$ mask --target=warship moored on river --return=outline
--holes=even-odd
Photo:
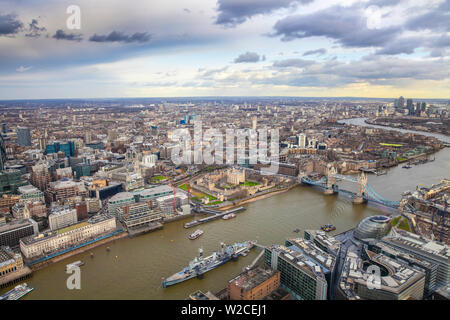
[[[194,258],[189,264],[189,266],[167,278],[162,283],[163,288],[188,280],[195,277],[200,277],[205,273],[216,268],[217,267],[248,252],[256,243],[256,241],[248,241],[241,243],[236,243],[233,245],[226,245],[221,243],[221,252],[214,252],[209,256],[203,258],[203,250],[199,248],[199,256]]]

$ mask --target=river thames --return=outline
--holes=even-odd
[[[236,218],[225,221],[220,219],[200,226],[205,233],[199,239],[192,241],[186,237],[196,229],[184,229],[183,224],[191,219],[169,223],[161,230],[134,238],[124,238],[98,247],[54,264],[36,272],[26,282],[35,289],[23,299],[184,299],[191,293],[197,290],[216,292],[226,287],[228,281],[236,275],[257,256],[261,249],[256,248],[247,256],[226,264],[205,274],[203,280],[195,279],[164,289],[160,286],[162,279],[184,268],[197,253],[199,247],[203,247],[205,255],[218,250],[221,242],[230,244],[255,238],[262,245],[283,244],[286,237],[303,237],[303,229],[318,229],[321,225],[332,223],[338,229],[330,234],[340,233],[352,228],[363,218],[371,215],[383,213],[383,210],[367,205],[353,205],[348,199],[337,196],[324,196],[320,191],[304,186],[299,186],[287,192],[244,205],[246,210],[237,214]],[[435,154],[435,161],[405,169],[400,166],[389,169],[387,175],[369,175],[369,184],[381,195],[390,200],[399,200],[403,191],[412,190],[419,184],[426,186],[440,182],[450,171],[450,149],[446,148]],[[65,271],[66,264],[80,259],[86,263],[81,269],[81,290],[69,290],[66,286],[67,275]],[[339,187],[356,191],[356,186],[347,183],[340,182]],[[292,232],[297,228],[302,229],[299,234]],[[10,287],[0,291],[2,293],[12,288]],[[95,255],[90,258],[90,251]]]

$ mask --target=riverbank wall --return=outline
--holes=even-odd
[[[71,249],[69,251],[61,253],[57,253],[52,257],[42,259],[36,261],[32,261],[28,263],[32,271],[36,271],[52,264],[59,261],[66,259],[78,254],[89,250],[99,246],[127,236],[129,234],[122,230],[122,231],[105,238],[96,241],[82,246]]]

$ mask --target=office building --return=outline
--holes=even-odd
[[[29,128],[25,127],[17,127],[16,134],[17,132],[17,141],[18,145],[23,146],[31,146],[31,136]]]
[[[409,115],[414,115],[414,109],[413,100],[411,99],[407,99],[407,102],[406,107],[408,110]]]
[[[398,108],[400,109],[404,109],[405,105],[405,101],[402,95],[398,100]]]
[[[46,153],[49,154],[61,152],[63,152],[67,158],[75,155],[75,145],[73,141],[55,141],[46,145]]]
[[[144,188],[145,182],[143,178],[140,174],[135,173],[123,172],[114,172],[111,177],[113,181],[122,183],[123,189],[126,191],[132,191],[140,188]]]
[[[413,268],[420,270],[425,274],[425,278],[424,297],[429,297],[433,292],[432,288],[436,288],[436,277],[438,265],[422,259],[413,255],[397,249],[391,246],[385,242],[378,240],[372,240],[367,243],[367,250],[368,250],[376,254],[382,254],[388,257],[397,261],[402,262]]]
[[[55,230],[63,228],[78,223],[77,210],[69,206],[55,206],[50,209],[50,213],[48,217],[49,224],[50,230]]]
[[[44,193],[34,186],[32,185],[26,185],[18,188],[18,192],[20,196],[20,202],[44,202]]]
[[[152,200],[161,197],[171,195],[173,194],[173,190],[170,186],[166,185],[162,185],[156,187],[134,192],[135,197],[136,195],[136,200],[137,202],[142,201]]]
[[[370,239],[379,239],[387,235],[390,229],[390,218],[386,216],[377,215],[375,216],[368,217],[359,222],[357,226],[354,231],[354,237],[359,240]]]
[[[308,139],[304,133],[300,133],[297,137],[298,141],[298,144],[299,148],[306,148],[306,147],[308,144]]]
[[[333,284],[333,279],[335,263],[335,257],[326,253],[309,241],[302,239],[287,239],[286,246],[278,245],[274,245],[266,247],[264,257],[266,265],[274,270],[280,271],[280,278],[281,286],[290,292],[295,299],[306,300],[325,300],[328,298],[329,290]]]
[[[88,218],[88,205],[86,201],[83,201],[75,203],[75,208],[78,222]],[[98,199],[94,199],[97,200],[98,202]]]
[[[176,214],[175,209],[173,205],[174,203],[174,197],[175,199],[175,204],[176,208],[180,208],[180,207],[188,205],[188,199],[187,195],[183,194],[179,194],[175,195],[170,195],[164,196],[156,199],[156,204],[157,202],[158,206],[164,214]]]
[[[5,169],[6,159],[6,147],[4,139],[2,134],[0,134],[0,171],[4,170]]]
[[[118,214],[118,210],[119,208],[136,202],[135,199],[134,194],[129,192],[121,192],[111,197],[108,201],[108,211],[110,215],[117,216]]]
[[[21,171],[13,169],[8,169],[0,172],[0,195],[6,194],[17,193],[18,188],[27,184],[26,180],[22,180],[22,176]]]
[[[73,178],[73,174],[71,166],[66,168],[59,168],[55,170],[55,174],[56,180],[61,180],[59,179],[67,178],[71,179]]]
[[[311,241],[322,250],[326,252],[335,256],[339,255],[341,248],[341,243],[333,237],[326,234],[326,232],[319,230],[304,230],[304,239]]]
[[[30,179],[30,183],[39,189],[39,190],[44,191],[46,190],[51,180],[51,175],[48,166],[45,164],[38,164],[34,166],[33,165]]]
[[[88,197],[88,192],[83,182],[76,182],[72,180],[67,179],[63,179],[55,182],[50,182],[48,188],[45,192],[46,203],[57,202],[63,202],[64,200],[68,200],[76,196]]]
[[[363,259],[359,257],[353,252],[349,252],[345,259],[338,289],[338,298],[353,300],[363,299],[372,300],[419,300],[423,298],[425,283],[425,275],[421,269],[408,266],[408,264],[402,262],[391,258],[382,254],[369,254]],[[369,272],[366,271],[370,264],[377,266],[380,271],[380,277],[378,282],[373,278],[369,280]]]
[[[228,282],[227,290],[228,296],[230,300],[261,300],[275,290],[280,286],[280,271],[275,271],[269,268],[263,268],[259,267],[257,268],[246,271],[234,278]]]
[[[255,130],[257,129],[257,117],[253,117],[252,120],[252,129]]]
[[[104,200],[117,194],[124,191],[121,183],[112,183],[108,185],[101,187],[94,187],[89,190],[90,197],[95,198],[97,198],[101,200]]]
[[[162,220],[161,212],[153,207],[151,200],[147,202],[142,202],[130,204],[122,206],[117,209],[117,214],[119,221],[123,222],[128,230],[133,229],[150,226],[150,224],[157,222]]]
[[[47,216],[47,208],[44,202],[38,201],[34,202],[28,202],[24,203],[23,212],[24,219],[25,218],[46,218]]]
[[[436,265],[430,276],[429,285],[429,291],[433,291],[442,286],[450,283],[450,262],[449,264],[450,252],[449,247],[445,244],[434,241],[428,240],[417,235],[403,230],[397,230],[395,235],[383,238],[381,241],[385,243],[399,251],[407,253],[417,258],[428,262],[432,264]]]
[[[4,225],[0,226],[0,246],[5,246],[14,247],[18,245],[21,238],[36,234],[38,233],[38,225],[34,220],[30,219],[23,219],[21,220],[15,220],[8,223]]]
[[[0,198],[0,209],[3,208],[11,209],[14,205],[15,204],[20,201],[20,197],[16,195],[10,194],[3,194]]]
[[[22,270],[24,267],[23,259],[21,254],[13,251],[10,247],[4,246],[0,246],[0,284],[3,284],[2,281],[4,279],[8,276]]]
[[[87,206],[87,210],[90,214],[99,212],[100,211],[102,207],[102,203],[101,199],[97,198],[86,198],[85,201]]]
[[[91,167],[90,165],[85,163],[81,163],[74,166],[72,166],[72,168],[76,178],[78,179],[82,177],[83,176],[90,176],[91,174]]]
[[[82,222],[65,228],[50,232],[41,233],[35,236],[31,236],[20,239],[20,248],[23,255],[26,259],[32,260],[44,257],[49,254],[58,252],[59,250],[71,248],[84,243],[89,240],[91,241],[103,236],[106,236],[116,230],[116,218],[106,215],[98,215],[85,222]]]

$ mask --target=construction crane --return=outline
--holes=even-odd
[[[171,180],[170,180],[168,176],[167,171],[164,171],[165,176],[168,181],[170,187],[172,188],[173,192],[173,208],[175,215],[177,211],[176,208],[176,188],[173,184]]]

